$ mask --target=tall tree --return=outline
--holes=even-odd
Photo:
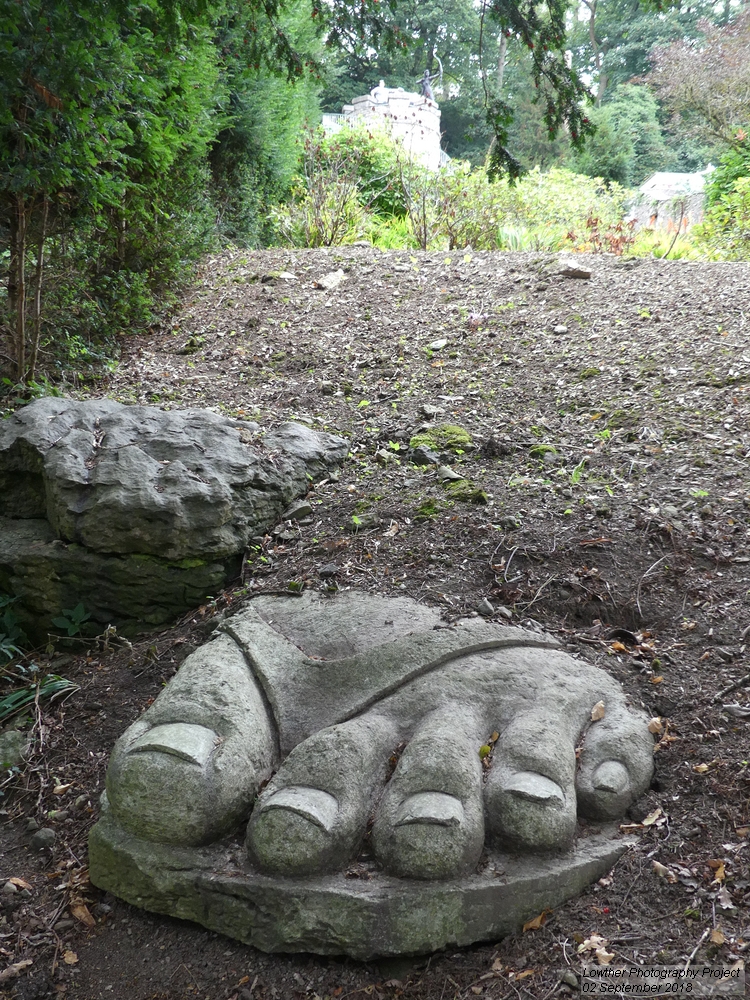
[[[691,2],[657,3],[640,0],[581,0],[570,34],[570,46],[574,67],[591,78],[597,106],[604,101],[608,90],[645,74],[650,68],[650,54],[653,48],[677,40],[700,36],[700,19],[709,18],[714,20],[722,15],[714,0],[695,0]]]
[[[220,53],[222,77],[226,90],[224,123],[212,147],[209,158],[212,175],[212,198],[217,210],[217,223],[220,235],[242,244],[263,243],[270,234],[268,205],[280,201],[287,192],[298,164],[302,144],[300,139],[305,127],[317,120],[319,109],[318,95],[322,85],[317,73],[306,72],[297,60],[262,63],[248,59],[248,25],[236,10],[227,10],[216,24],[215,39]],[[273,31],[281,30],[295,54],[320,63],[323,55],[323,43],[305,0],[292,0],[275,22],[253,23],[255,48],[270,51]]]
[[[701,24],[702,34],[699,38],[675,42],[668,46],[656,48],[652,54],[653,67],[647,78],[656,91],[659,98],[679,121],[682,129],[705,141],[731,147],[744,143],[750,121],[750,7],[746,4],[734,19],[725,24],[714,24],[706,20]]]
[[[647,86],[619,85],[611,91],[605,104],[592,110],[591,115],[597,130],[584,149],[572,156],[572,164],[579,172],[615,181],[627,187],[640,184],[655,171],[670,169],[677,161],[677,155],[666,143],[658,117],[658,107],[656,99]]]
[[[33,376],[40,336],[45,250],[49,236],[83,219],[110,233],[120,265],[132,267],[132,255],[155,254],[159,230],[167,227],[176,192],[195,181],[217,128],[216,107],[217,70],[206,28],[180,22],[179,9],[154,2],[112,4],[99,0],[81,0],[73,10],[53,0],[21,0],[3,6],[0,18],[0,228],[0,239],[8,246],[7,299],[15,377]],[[151,243],[143,243],[145,229],[151,233]],[[34,262],[30,281],[28,267],[30,257]]]

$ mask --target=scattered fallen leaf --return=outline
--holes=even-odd
[[[397,534],[400,529],[399,523],[392,521],[389,528],[384,532],[384,537],[393,537]]]
[[[578,946],[577,951],[579,954],[587,951],[594,951],[598,948],[605,947],[609,944],[609,940],[598,934],[594,933],[582,941]]]
[[[692,870],[679,866],[673,866],[673,869],[676,873],[681,884],[682,884],[690,888],[698,888],[699,882]]]
[[[95,927],[96,922],[85,903],[79,903],[70,907],[70,913],[74,918],[89,928]]]
[[[725,866],[723,861],[712,860],[708,862],[709,866],[714,870],[715,874],[712,884],[720,884],[725,878]]]
[[[492,972],[503,972],[504,968],[503,962],[500,958],[496,958],[493,962],[491,968]]]
[[[32,885],[24,879],[17,877],[11,877],[8,881],[20,889],[24,889],[32,892]]]
[[[613,958],[615,957],[614,953],[610,953],[604,947],[596,949],[595,954],[596,955],[598,964],[604,966],[608,966]]]
[[[706,773],[709,769],[709,765],[705,763],[701,763],[693,767],[693,771],[697,773]]]
[[[605,717],[605,705],[604,701],[599,701],[593,708],[591,712],[591,721],[597,721]]]
[[[527,921],[523,926],[522,931],[525,932],[539,929],[545,922],[547,917],[551,911],[547,910],[543,910],[539,915]]]
[[[7,981],[17,976],[26,968],[33,964],[33,960],[29,959],[26,959],[10,965],[0,972],[0,983]]]
[[[664,727],[663,722],[661,717],[654,717],[649,721],[647,729],[653,734],[661,735],[664,731]]]
[[[662,807],[658,807],[646,816],[642,822],[642,826],[647,827],[653,825],[662,815]]]
[[[79,960],[77,954],[71,950],[66,950],[63,954],[63,962],[67,965],[73,965],[77,964]]]
[[[677,883],[677,877],[672,870],[668,867],[655,860],[652,860],[652,868],[656,875],[660,877],[666,878],[669,883]]]
[[[714,928],[711,932],[710,937],[710,941],[714,944],[720,946],[725,943],[726,939],[723,933],[720,928]]]
[[[74,786],[72,782],[69,783],[56,785],[53,789],[53,794],[57,795],[61,795]]]
[[[481,995],[483,992],[483,987],[479,986],[473,986],[470,988],[472,993],[476,995]]]
[[[718,892],[716,899],[722,909],[734,909],[735,906],[731,896],[726,886],[722,886]]]
[[[735,831],[737,836],[742,839],[747,838],[750,833],[750,827],[738,827]]]
[[[518,981],[529,977],[534,975],[534,969],[528,969],[514,975],[515,980]]]
[[[662,683],[664,679],[663,676],[655,676],[650,679],[650,683],[654,684],[654,685]]]
[[[674,742],[681,738],[672,734],[667,731],[654,747],[654,752],[664,749]],[[667,729],[669,724],[667,722]]]
[[[627,648],[622,642],[617,641],[610,643],[610,650],[617,652],[627,652]]]
[[[250,981],[250,979],[249,975],[245,975],[247,976],[244,976],[239,980],[238,985],[244,985]]]

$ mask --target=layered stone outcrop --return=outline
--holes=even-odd
[[[127,406],[107,399],[83,401],[47,397],[30,404],[0,424],[0,591],[19,597],[13,609],[28,632],[40,638],[51,626],[51,618],[83,602],[93,628],[139,623],[161,625],[225,586],[237,573],[249,541],[276,523],[290,502],[307,491],[310,482],[341,464],[348,450],[345,440],[292,422],[265,433],[257,424],[235,420],[201,409],[165,411],[155,407]]]

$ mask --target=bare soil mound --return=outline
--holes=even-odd
[[[3,786],[2,877],[22,880],[1,896],[0,949],[7,963],[30,962],[0,984],[12,996],[128,1000],[402,997],[428,999],[569,995],[600,934],[606,951],[628,962],[734,964],[748,947],[749,705],[746,638],[750,631],[750,513],[748,391],[750,384],[750,265],[575,257],[591,277],[569,277],[557,255],[388,252],[357,246],[341,250],[229,252],[207,261],[169,328],[123,344],[118,371],[80,393],[169,406],[207,406],[266,424],[293,417],[350,437],[351,455],[340,478],[317,484],[308,497],[311,509],[254,542],[236,586],[167,631],[119,649],[89,643],[45,658],[82,687],[63,704],[35,711],[33,756]],[[616,677],[657,722],[656,781],[628,818],[640,841],[598,885],[513,938],[431,958],[370,966],[306,956],[268,956],[180,921],[144,914],[92,888],[86,880],[86,834],[94,820],[111,744],[211,629],[211,618],[252,594],[287,590],[342,587],[411,595],[456,617],[480,613],[521,624],[535,621]],[[29,848],[28,820],[56,830],[55,847],[37,854]]]

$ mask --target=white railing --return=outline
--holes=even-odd
[[[342,114],[324,113],[322,116],[322,127],[324,131],[333,133],[337,132],[342,128],[346,121],[346,116]]]

